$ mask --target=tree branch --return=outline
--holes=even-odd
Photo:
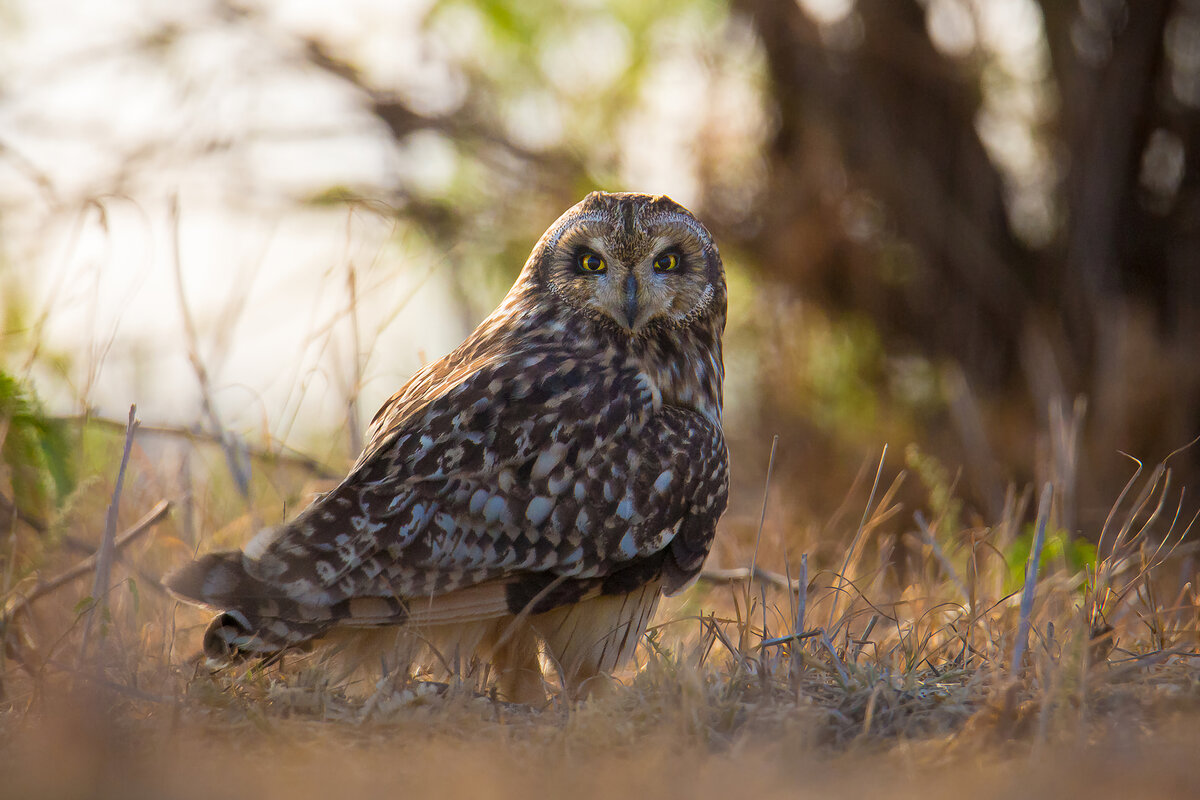
[[[50,579],[35,585],[29,593],[19,597],[6,608],[0,616],[0,622],[7,622],[37,601],[76,579],[89,573],[95,568],[100,554],[97,551],[66,571]],[[163,499],[131,527],[116,537],[113,546],[114,552],[118,552],[150,530],[169,514],[172,503]]]

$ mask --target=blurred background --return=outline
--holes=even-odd
[[[207,466],[244,483],[255,455],[283,454],[329,478],[349,465],[374,409],[420,366],[453,348],[501,298],[542,230],[592,188],[666,193],[693,210],[715,233],[730,273],[727,420],[736,488],[715,561],[755,535],[773,436],[780,436],[766,524],[774,542],[813,550],[871,482],[885,444],[882,486],[896,485],[910,512],[879,524],[911,528],[913,507],[954,516],[955,531],[998,521],[1036,481],[1055,480],[1061,529],[1093,538],[1135,465],[1121,453],[1156,464],[1200,434],[1200,2],[1192,0],[414,0],[233,2],[0,0],[0,372],[42,427],[4,441],[13,502],[32,520],[72,490],[66,475],[79,419],[123,421],[131,402],[148,428],[141,440],[164,485],[195,466],[171,440],[209,438],[223,445]],[[39,450],[54,482],[21,484],[22,459]],[[1200,459],[1194,447],[1170,459],[1180,481],[1195,485]]]

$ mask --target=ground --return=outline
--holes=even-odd
[[[460,680],[369,665],[351,671],[330,647],[288,655],[280,662],[215,668],[197,655],[206,613],[178,603],[161,589],[160,576],[197,549],[239,544],[266,520],[265,508],[285,517],[305,495],[311,465],[263,458],[249,492],[233,492],[211,477],[168,504],[163,462],[134,447],[122,493],[101,477],[85,482],[47,524],[28,515],[12,524],[4,553],[18,555],[7,579],[0,686],[0,797],[374,797],[389,794],[438,797],[764,796],[1193,797],[1200,782],[1200,608],[1194,588],[1195,545],[1185,540],[1187,518],[1162,469],[1137,474],[1093,547],[1058,531],[1054,490],[1010,504],[1009,516],[986,526],[964,526],[952,505],[909,532],[888,523],[901,518],[892,489],[877,486],[857,501],[862,509],[814,553],[797,553],[768,529],[727,527],[718,559],[695,586],[663,603],[634,663],[600,696],[572,704],[556,695],[553,679],[543,707],[517,706],[492,697],[482,671]],[[110,430],[91,452],[111,464],[120,462],[122,438]],[[219,477],[223,463],[218,450],[200,459]],[[110,527],[106,513],[115,493],[119,504]]]

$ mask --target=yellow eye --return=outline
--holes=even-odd
[[[667,272],[677,270],[680,264],[680,258],[675,252],[668,252],[658,257],[654,263],[654,269],[658,272]]]
[[[604,260],[599,256],[593,253],[585,252],[580,255],[578,259],[578,264],[580,269],[585,272],[597,273],[605,271],[607,266]]]

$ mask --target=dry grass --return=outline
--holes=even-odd
[[[210,796],[216,792],[366,796],[391,788],[440,796],[607,795],[616,792],[704,797],[755,792],[769,796],[865,793],[1056,796],[1063,790],[1179,796],[1200,777],[1193,751],[1200,716],[1200,612],[1183,501],[1163,467],[1134,475],[1099,537],[1104,557],[1076,568],[1067,549],[1048,547],[1037,572],[1013,567],[1032,528],[1061,546],[1059,502],[1050,489],[1037,515],[1030,497],[1011,496],[1003,517],[990,526],[963,529],[950,505],[908,524],[895,498],[900,480],[870,489],[860,521],[834,533],[844,544],[839,552],[760,565],[761,581],[715,572],[663,608],[632,669],[610,696],[572,707],[556,700],[542,710],[500,704],[464,685],[437,685],[404,675],[343,674],[336,659],[321,651],[212,673],[193,657],[204,614],[175,604],[155,579],[197,547],[196,530],[216,531],[203,546],[241,542],[259,523],[258,508],[286,515],[302,500],[308,465],[261,458],[246,497],[226,482],[219,445],[185,442],[160,431],[143,435],[131,453],[116,531],[106,529],[104,512],[115,488],[94,478],[39,538],[17,520],[5,540],[7,562],[41,567],[5,588],[5,650],[0,676],[0,794],[11,796]],[[54,578],[84,559],[79,544],[110,541],[115,551],[105,597],[90,601],[91,569],[57,585]],[[85,436],[93,455],[115,478],[124,437],[101,427]],[[177,501],[170,516],[143,525],[139,537],[121,534],[166,497]],[[803,593],[785,577],[803,563],[808,579]],[[1014,664],[1024,620],[1029,646]]]

